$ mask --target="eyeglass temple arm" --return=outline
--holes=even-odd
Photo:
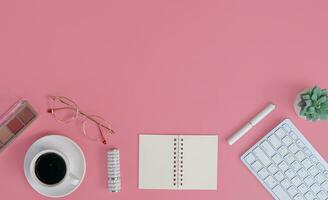
[[[98,125],[98,129],[101,135],[103,145],[104,144],[106,144],[107,143],[103,134],[103,132],[99,126]]]
[[[79,113],[83,115],[86,117],[90,120],[97,124],[97,125],[102,127],[106,129],[112,134],[116,133],[111,129],[103,124],[98,122],[91,117],[86,114],[82,112]]]

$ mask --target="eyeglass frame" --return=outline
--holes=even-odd
[[[86,119],[88,119],[96,124],[101,136],[102,142],[103,144],[107,144],[104,134],[101,128],[101,127],[106,129],[110,134],[114,134],[116,132],[115,131],[106,125],[97,121],[92,117],[96,117],[102,120],[111,126],[111,124],[107,121],[101,117],[97,115],[90,115],[80,110],[79,106],[72,100],[64,96],[49,96],[48,99],[53,101],[58,100],[62,103],[67,105],[69,107],[57,108],[53,108],[53,105],[52,107],[49,101],[50,107],[47,111],[48,113],[52,114],[53,118],[57,121],[61,123],[65,123],[67,124],[72,122],[76,120],[81,115],[85,117],[84,121],[82,126],[84,135],[88,137],[86,133],[85,126]],[[73,117],[69,120],[59,120],[55,115],[55,111],[61,109],[74,109],[75,111],[75,116]],[[66,99],[74,104],[74,106],[70,105],[62,100],[62,99]]]

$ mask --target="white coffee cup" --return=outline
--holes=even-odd
[[[33,179],[40,184],[49,187],[53,187],[58,185],[66,181],[73,185],[78,185],[80,181],[78,177],[71,173],[71,170],[69,161],[66,156],[62,153],[56,150],[48,149],[49,150],[45,150],[41,151],[34,156],[30,165],[30,173]],[[61,181],[55,184],[51,184],[51,185],[44,183],[38,178],[35,172],[36,161],[43,155],[49,153],[54,153],[58,155],[64,160],[66,167],[66,173],[64,177],[63,177]]]

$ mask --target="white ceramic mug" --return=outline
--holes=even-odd
[[[44,150],[38,153],[34,156],[30,165],[30,173],[35,180],[40,184],[45,186],[52,187],[60,184],[64,182],[65,181],[67,181],[73,185],[78,185],[80,181],[78,177],[71,173],[69,160],[67,158],[64,154],[56,150],[55,150],[47,149],[49,150]],[[60,182],[53,185],[49,185],[42,182],[38,179],[36,174],[35,173],[35,164],[39,157],[48,153],[54,153],[60,156],[64,161],[66,165],[66,173],[64,177]]]

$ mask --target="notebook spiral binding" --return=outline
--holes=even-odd
[[[108,190],[111,192],[120,192],[121,188],[120,168],[120,166],[119,149],[112,149],[107,152],[107,164],[108,170],[107,168],[108,174]]]
[[[173,167],[173,185],[176,186],[183,186],[183,138],[174,138],[174,144]]]

